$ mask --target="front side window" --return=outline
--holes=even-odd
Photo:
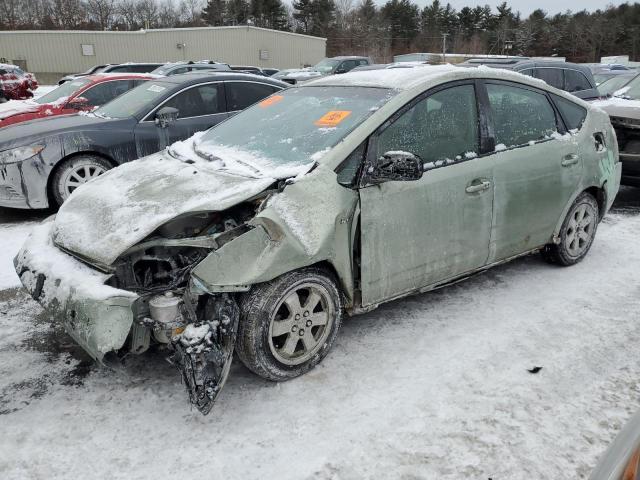
[[[576,92],[591,89],[591,85],[588,80],[583,73],[573,70],[566,69],[564,73],[565,73],[565,86],[564,90],[568,92]]]
[[[208,84],[190,88],[180,93],[165,103],[162,107],[172,107],[179,110],[179,118],[185,118],[222,113],[222,105],[220,93],[220,84]]]
[[[88,89],[81,94],[81,97],[86,98],[89,106],[95,107],[103,105],[113,99],[129,90],[130,80],[119,80],[117,81],[111,81],[100,83]]]
[[[555,113],[545,94],[523,88],[501,84],[487,84],[487,89],[494,127],[496,144],[507,148],[526,144],[532,141],[538,141],[544,139],[557,130]]]
[[[559,89],[564,89],[564,85],[563,70],[559,68],[538,68],[534,71],[536,72],[536,77],[544,81],[549,85]]]
[[[274,86],[260,83],[244,82],[226,82],[227,103],[228,111],[235,111],[242,110],[277,91],[279,89]]]
[[[437,92],[418,102],[387,128],[378,137],[377,150],[378,156],[391,151],[405,151],[418,156],[425,162],[434,162],[443,161],[449,163],[473,156],[478,152],[478,117],[474,87],[470,85],[461,85]]]

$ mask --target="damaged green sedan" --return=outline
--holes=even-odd
[[[405,69],[356,72],[315,81],[274,95],[207,131],[149,157],[116,168],[75,191],[54,218],[37,227],[15,259],[16,270],[26,288],[94,359],[144,353],[153,343],[166,345],[185,382],[191,402],[203,413],[208,413],[228,374],[233,352],[256,374],[276,382],[296,377],[314,367],[329,353],[344,315],[366,312],[389,300],[440,287],[518,256],[538,251],[549,261],[563,266],[578,263],[591,248],[599,221],[612,204],[621,180],[616,138],[606,114],[533,78],[498,70],[427,66]]]

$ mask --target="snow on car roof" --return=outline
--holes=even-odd
[[[481,77],[486,78],[507,79],[539,86],[548,86],[544,81],[523,75],[512,71],[496,69],[483,66],[475,68],[463,67],[448,64],[444,65],[417,65],[412,68],[400,68],[373,70],[352,71],[346,74],[328,76],[305,83],[305,86],[318,86],[322,85],[331,86],[359,86],[389,88],[397,90],[407,90],[446,77],[452,80],[456,79]]]

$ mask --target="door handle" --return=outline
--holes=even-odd
[[[465,191],[468,193],[475,193],[480,192],[486,190],[490,188],[491,184],[489,181],[485,180],[476,180],[466,187]]]
[[[579,160],[579,156],[576,154],[569,154],[564,157],[561,163],[562,167],[568,167],[572,165],[577,164]]]

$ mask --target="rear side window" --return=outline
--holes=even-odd
[[[233,111],[242,110],[272,94],[279,89],[270,85],[260,83],[242,82],[227,82],[226,89],[228,111]]]
[[[88,105],[95,107],[103,105],[120,95],[124,93],[130,89],[130,80],[119,80],[117,81],[111,81],[100,83],[88,89],[80,95],[88,100]]]
[[[179,110],[179,118],[185,118],[222,113],[221,93],[220,84],[207,84],[187,89],[166,102],[164,106],[176,108]]]
[[[497,145],[503,145],[507,148],[526,144],[532,141],[540,141],[557,130],[555,112],[546,95],[530,90],[509,85],[497,84],[487,84],[487,89],[494,127]]]
[[[559,89],[564,89],[563,70],[558,68],[538,68],[534,71],[536,72],[536,77],[546,82],[547,84]]]
[[[580,129],[587,115],[587,110],[583,107],[571,101],[556,95],[553,95],[552,97],[565,122],[567,127],[569,130]]]
[[[586,90],[593,88],[584,74],[580,72],[574,70],[570,70],[566,69],[565,72],[565,86],[564,90],[568,92],[574,92]]]

